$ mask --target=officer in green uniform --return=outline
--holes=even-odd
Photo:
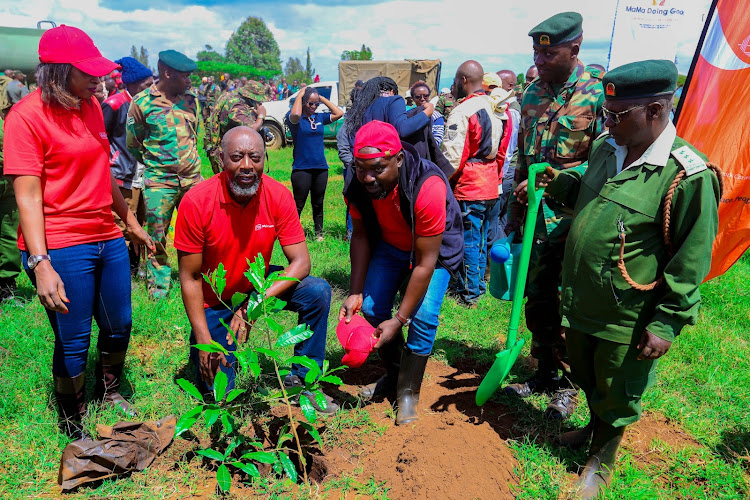
[[[10,178],[3,176],[3,120],[0,116],[0,302],[14,295],[16,290],[16,278],[21,272],[21,261],[20,252],[17,246],[17,233],[19,222],[19,214],[15,199],[12,182]]]
[[[221,95],[216,102],[206,124],[206,135],[204,140],[206,145],[206,153],[210,160],[213,171],[217,174],[223,170],[221,155],[221,139],[228,130],[238,126],[247,126],[257,131],[263,126],[266,111],[261,102],[265,99],[264,88],[262,84],[250,79],[244,86]]]
[[[523,96],[518,146],[518,163],[515,175],[516,184],[527,178],[529,164],[548,161],[560,170],[577,166],[586,161],[592,141],[602,132],[601,108],[604,96],[600,73],[582,64],[578,57],[583,35],[581,14],[566,11],[551,17],[532,29],[529,33],[533,40],[534,60],[539,76],[530,85]],[[526,291],[528,298],[525,309],[527,326],[532,333],[531,355],[539,361],[537,371],[529,380],[507,386],[505,392],[523,397],[536,393],[555,393],[544,414],[549,418],[564,418],[573,412],[577,403],[577,391],[569,379],[569,365],[565,349],[564,332],[559,314],[559,288],[564,246],[570,224],[571,211],[553,200],[544,200],[539,211]],[[509,221],[505,228],[506,233],[519,235],[525,208],[511,197]],[[563,378],[558,377],[558,369],[563,370]]]
[[[700,303],[699,286],[710,270],[712,246],[718,227],[719,179],[704,155],[679,137],[669,119],[678,73],[672,61],[654,60],[626,64],[604,75],[606,127],[610,130],[594,141],[587,165],[562,171],[548,169],[546,177],[537,181],[542,185],[551,177],[546,193],[575,211],[566,245],[562,279],[561,309],[573,379],[585,391],[593,417],[585,428],[563,434],[559,440],[568,446],[584,445],[591,439],[589,458],[577,484],[582,498],[596,498],[602,487],[609,484],[617,450],[626,426],[639,420],[641,413],[641,396],[654,383],[657,361],[669,348],[684,326],[695,324]],[[682,177],[674,190],[669,188],[679,173]],[[669,220],[666,241],[662,223]]]
[[[183,195],[201,180],[201,162],[197,147],[198,135],[200,124],[200,106],[196,95],[190,89],[190,73],[197,69],[196,62],[175,50],[160,51],[158,64],[159,82],[134,97],[129,109],[127,124],[127,147],[139,162],[144,163],[144,201],[146,209],[146,229],[156,244],[156,254],[147,261],[148,290],[154,298],[164,298],[168,292],[171,280],[171,270],[166,251],[166,237],[173,213]]]

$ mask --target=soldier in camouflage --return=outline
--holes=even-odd
[[[213,171],[218,174],[223,169],[221,154],[221,139],[228,130],[238,126],[247,126],[257,131],[263,126],[266,110],[261,103],[265,98],[263,85],[257,81],[249,80],[246,85],[233,91],[224,93],[218,98],[206,124],[206,134],[204,139],[207,155],[210,160]]]
[[[457,106],[458,100],[454,97],[452,92],[448,92],[450,93],[440,95],[436,104],[435,105],[435,112],[441,113],[447,124],[447,121],[451,111]]]
[[[159,82],[134,97],[129,109],[127,124],[127,147],[139,162],[145,164],[143,196],[146,208],[146,229],[156,244],[156,254],[147,261],[148,290],[154,298],[164,298],[170,290],[171,270],[166,251],[166,237],[173,213],[183,195],[201,180],[201,162],[197,147],[199,127],[200,106],[196,95],[190,89],[190,75],[197,67],[194,61],[175,50],[159,52]]]
[[[604,100],[601,72],[583,65],[577,58],[583,34],[581,15],[572,11],[553,16],[532,29],[529,34],[533,39],[534,59],[539,75],[529,86],[523,95],[515,184],[521,184],[528,176],[528,167],[533,163],[548,162],[560,171],[586,162],[592,142],[604,130],[601,109]],[[548,418],[563,419],[573,412],[577,404],[577,391],[570,381],[564,330],[561,325],[559,293],[564,247],[571,220],[571,211],[552,199],[544,199],[537,221],[526,292],[528,299],[525,309],[527,326],[532,333],[532,356],[538,360],[538,370],[528,381],[507,386],[505,392],[523,397],[536,393],[555,393],[545,413]],[[510,220],[505,229],[508,234],[514,231],[518,234],[525,210],[514,197],[511,201]],[[563,378],[558,377],[558,369],[563,370]]]
[[[16,293],[16,278],[21,272],[21,257],[17,245],[17,233],[19,222],[19,214],[16,202],[11,178],[3,176],[3,120],[0,116],[0,302],[11,297]]]

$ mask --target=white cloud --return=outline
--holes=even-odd
[[[280,46],[282,62],[293,56],[304,60],[306,48],[310,46],[313,64],[323,79],[337,79],[337,62],[342,51],[357,49],[364,43],[371,47],[376,59],[439,58],[443,61],[443,78],[447,80],[458,64],[467,59],[476,59],[489,69],[511,68],[522,73],[532,62],[529,29],[547,17],[562,10],[580,11],[584,17],[584,42],[581,57],[584,62],[606,64],[612,27],[617,0],[569,0],[563,4],[558,0],[491,0],[477,6],[458,2],[424,1],[399,1],[352,7],[334,7],[309,3],[280,3],[253,4],[252,13],[245,3],[217,8],[195,5],[183,7],[154,7],[126,12],[101,7],[98,0],[36,0],[0,7],[0,24],[33,28],[38,20],[47,19],[78,26],[90,34],[106,57],[116,58],[129,54],[131,45],[144,45],[153,56],[152,64],[158,51],[173,48],[192,56],[207,43],[221,51],[232,31],[250,14],[263,17]],[[686,71],[700,34],[700,23],[695,21],[676,34],[680,70]],[[678,0],[687,9],[706,10],[711,0]],[[648,4],[652,0],[620,0]]]

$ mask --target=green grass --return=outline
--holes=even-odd
[[[659,412],[675,422],[700,443],[698,448],[673,449],[661,441],[652,442],[650,452],[635,454],[628,450],[621,454],[613,484],[605,498],[747,498],[750,463],[750,292],[750,256],[746,256],[724,276],[702,286],[704,303],[697,326],[687,328],[659,366],[659,384],[644,397],[646,411]],[[0,463],[0,498],[58,497],[56,478],[61,452],[68,440],[57,431],[50,373],[53,337],[48,321],[26,276],[20,277],[20,298],[0,305]],[[125,391],[145,419],[158,419],[168,414],[180,415],[191,407],[190,400],[174,382],[176,378],[194,376],[188,357],[189,326],[176,285],[166,301],[155,302],[148,298],[144,285],[138,281],[133,292],[134,324],[126,371]],[[546,443],[560,429],[540,417],[546,401],[539,396],[521,402],[499,394],[498,400],[510,407],[516,417],[508,442],[518,461],[518,498],[554,499],[567,491],[570,475],[585,458],[583,451],[563,451]],[[190,443],[174,444],[150,470],[77,492],[69,498],[185,498],[212,492],[212,472],[202,467],[200,460],[189,453]],[[502,345],[500,333],[507,327],[510,305],[484,296],[475,310],[466,310],[448,297],[443,306],[434,357],[451,365],[467,357],[488,365]],[[341,168],[334,148],[325,149],[331,168],[325,207],[325,242],[308,241],[314,274],[328,279],[334,290],[329,329],[333,333],[338,310],[348,285],[349,262],[345,231]],[[362,497],[387,498],[388,486],[355,471],[317,486],[297,488],[284,481],[266,479],[254,485],[254,493],[279,498],[301,498],[345,492]],[[331,419],[323,438],[326,445],[353,449],[369,442],[384,431],[362,409],[352,408]],[[288,184],[291,168],[291,149],[269,152],[270,176]],[[120,419],[113,410],[93,410],[84,422],[91,431],[97,423],[112,424]],[[343,354],[334,334],[330,335],[327,350],[332,363],[337,365]],[[529,374],[528,364],[519,362],[510,376],[514,381]],[[307,235],[313,234],[309,203],[301,217]],[[580,408],[565,427],[583,424],[588,415]],[[297,317],[284,312],[281,319],[290,326]],[[283,264],[283,255],[276,249],[273,262]],[[93,366],[96,349],[90,349],[89,372]],[[204,176],[212,175],[204,157]],[[524,328],[519,334],[529,338]]]

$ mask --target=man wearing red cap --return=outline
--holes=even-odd
[[[411,145],[400,141],[398,133],[392,125],[378,121],[372,121],[361,127],[356,135],[353,151],[356,175],[352,177],[343,191],[349,205],[353,226],[350,254],[352,267],[349,295],[341,307],[339,319],[348,323],[359,310],[376,330],[377,348],[386,368],[386,376],[363,388],[362,395],[367,399],[396,394],[398,409],[396,424],[405,424],[418,419],[417,406],[423,376],[436,334],[440,309],[451,275],[457,276],[463,259],[463,241],[461,215],[445,174],[433,163],[420,157]],[[397,312],[393,313],[394,297],[407,276],[409,281]],[[409,328],[405,348],[402,330],[405,325]]]

